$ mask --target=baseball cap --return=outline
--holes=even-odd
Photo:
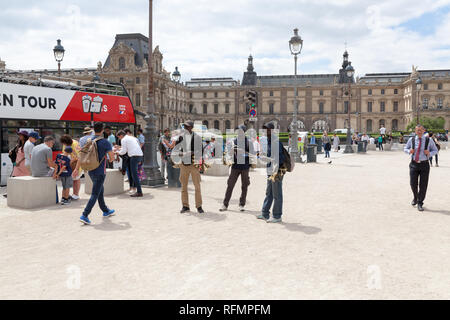
[[[194,126],[194,122],[192,120],[188,120],[184,122],[183,125],[186,126],[193,128]]]
[[[38,133],[33,131],[34,132],[30,132],[29,134],[29,137],[31,137],[37,140],[41,139],[41,138]]]

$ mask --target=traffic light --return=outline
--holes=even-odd
[[[247,90],[246,97],[247,101],[250,108],[256,108],[257,100],[257,92],[252,90],[248,91]]]

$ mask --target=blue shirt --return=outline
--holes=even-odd
[[[69,157],[62,154],[58,154],[56,157],[55,162],[57,164],[58,168],[58,173],[61,172],[60,175],[62,177],[67,177],[72,175],[72,170],[70,165],[70,161],[71,161]],[[62,167],[66,167],[65,168],[62,172],[60,171]]]
[[[112,133],[109,137],[108,135],[108,141],[110,142],[111,146],[115,146],[113,145],[116,144],[116,139],[114,135]]]
[[[79,143],[80,148],[83,148],[86,144],[88,140],[88,139],[92,139],[96,136],[93,134],[85,136],[84,136],[80,138]]]
[[[144,144],[145,142],[145,136],[142,134],[141,133],[138,137],[139,142],[140,144]]]
[[[316,140],[314,135],[312,135],[310,140],[310,144],[316,144]]]
[[[428,151],[430,152],[429,157],[424,153],[426,142],[426,137],[423,135],[421,139],[422,141],[420,150],[418,150],[419,144],[419,140],[420,138],[416,135],[415,137],[411,137],[408,141],[404,149],[404,153],[410,154],[410,150],[413,149],[415,150],[415,153],[411,155],[412,160],[414,161],[418,152],[420,152],[419,155],[419,161],[426,161],[430,158],[431,158],[438,153],[438,150],[433,140],[434,139],[429,138],[429,139]]]
[[[112,147],[110,143],[107,139],[102,139],[98,141],[97,142],[98,157],[100,163],[99,167],[93,170],[89,171],[90,174],[95,175],[105,175],[106,173],[106,162],[108,161],[107,156],[108,151],[112,151]],[[99,136],[95,136],[94,135],[93,140],[99,138]]]

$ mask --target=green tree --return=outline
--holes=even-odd
[[[435,118],[425,117],[421,117],[420,120],[420,124],[424,126],[428,131],[439,130],[443,130],[445,125],[445,119],[441,117]],[[416,121],[414,120],[407,125],[406,131],[413,131],[416,125]]]

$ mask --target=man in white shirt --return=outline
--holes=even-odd
[[[369,141],[369,136],[365,133],[364,133],[361,138],[361,140],[364,144],[364,151],[367,151],[367,145]]]
[[[370,136],[369,143],[371,144],[375,144],[375,138],[371,137]]]
[[[28,169],[31,174],[31,157],[32,151],[34,147],[37,140],[41,139],[41,138],[37,132],[30,132],[29,135],[29,137],[24,146],[25,161],[25,165]]]
[[[383,124],[380,129],[380,135],[384,136],[386,133],[386,129]]]
[[[126,132],[121,130],[117,134],[117,135],[121,142],[121,147],[118,153],[119,155],[123,155],[127,154],[129,158],[130,164],[129,168],[131,177],[133,181],[133,185],[138,191],[130,196],[134,198],[137,197],[143,197],[142,189],[138,175],[138,166],[143,160],[143,152],[140,146],[138,139],[131,135],[126,134]]]

